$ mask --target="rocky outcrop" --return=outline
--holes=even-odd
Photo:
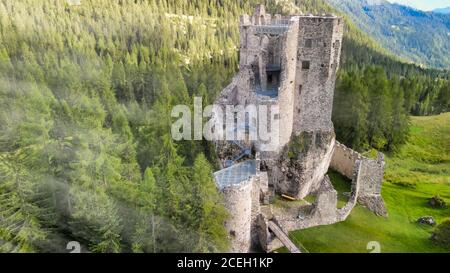
[[[334,131],[317,131],[313,132],[303,132],[293,137],[289,143],[284,149],[276,165],[275,170],[276,175],[274,183],[276,186],[276,191],[282,194],[286,194],[295,198],[300,199],[305,197],[311,193],[317,191],[324,176],[328,170],[329,163],[331,159],[334,143]]]
[[[431,226],[435,226],[436,224],[436,222],[432,216],[422,216],[424,217],[420,217],[417,221],[418,223],[423,224],[429,225]]]

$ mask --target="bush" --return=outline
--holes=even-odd
[[[434,208],[444,208],[446,207],[446,203],[445,200],[438,195],[435,196],[429,199],[429,205]]]
[[[445,220],[439,225],[436,228],[430,239],[435,243],[441,246],[446,247],[450,247],[450,218],[448,218]]]

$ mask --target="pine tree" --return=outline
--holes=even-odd
[[[223,205],[222,196],[218,193],[212,174],[212,169],[206,158],[203,154],[199,154],[195,160],[192,170],[192,181],[191,185],[192,197],[193,225],[198,232],[199,236],[198,243],[195,250],[201,252],[226,251],[228,246],[226,238],[227,233],[224,227],[224,223],[228,215]]]

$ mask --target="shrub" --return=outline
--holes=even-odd
[[[450,247],[450,218],[448,218],[445,220],[439,225],[436,228],[430,239],[435,243],[441,246],[446,247]]]
[[[444,208],[446,207],[446,203],[445,200],[438,195],[435,196],[429,199],[429,205],[434,208]]]

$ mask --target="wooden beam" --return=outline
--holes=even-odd
[[[286,199],[291,201],[295,201],[296,199],[290,196],[283,194],[281,196]]]

